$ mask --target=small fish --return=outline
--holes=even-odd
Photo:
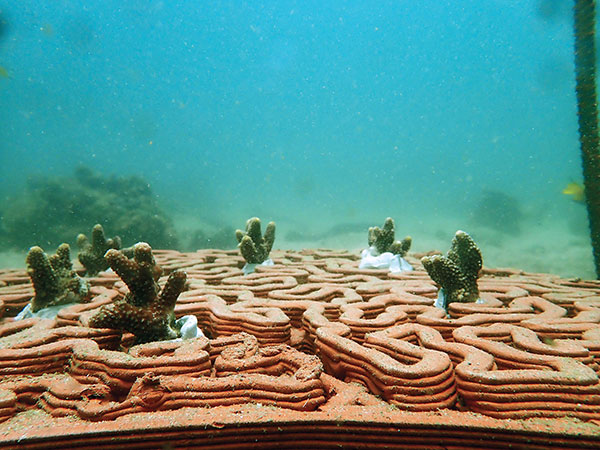
[[[581,183],[575,182],[570,182],[562,191],[563,194],[571,196],[572,200],[579,203],[583,203],[585,198],[585,194],[584,187]]]
[[[3,66],[0,66],[0,78],[11,78],[9,73],[7,69]]]

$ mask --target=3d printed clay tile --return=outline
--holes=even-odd
[[[514,340],[515,334],[522,340],[533,339],[534,334],[528,334],[518,327],[507,324],[497,324],[490,327],[465,327],[453,333],[456,341],[481,349],[508,364],[512,363],[536,368],[520,369],[487,369],[472,363],[468,364],[464,362],[456,366],[457,384],[461,395],[465,400],[469,408],[495,417],[520,418],[539,416],[553,417],[568,415],[587,419],[597,417],[600,412],[600,384],[597,374],[590,368],[572,358],[533,354],[513,347],[503,342],[478,337],[478,332],[488,336],[503,337],[509,336]]]
[[[345,250],[337,250],[325,249],[319,248],[321,249],[304,249],[299,253],[304,256],[309,256],[315,259],[322,259],[331,260],[335,258],[354,261],[358,261],[360,258],[357,254],[351,253]]]
[[[450,407],[456,402],[456,391],[454,386],[452,364],[449,357],[444,353],[419,347],[411,343],[375,333],[368,335],[364,347],[350,339],[339,336],[333,328],[325,326],[317,329],[316,334],[317,339],[316,344],[327,371],[346,381],[357,381],[366,385],[370,391],[402,409],[413,411],[424,411]]]
[[[579,311],[583,309],[592,308],[596,308],[600,309],[600,296],[595,295],[593,296],[586,297],[576,300],[573,304],[573,308],[567,308],[569,311],[569,315]]]
[[[255,273],[260,274],[280,276],[287,276],[295,278],[298,284],[302,284],[306,283],[310,274],[318,270],[314,265],[312,269],[305,266],[299,267],[287,265],[283,265],[275,264],[277,265],[267,266],[259,265],[255,267]]]
[[[210,344],[207,340],[169,345],[176,348],[171,356],[155,355],[160,349],[159,345],[143,344],[130,351],[130,357],[124,357],[116,352],[103,352],[82,343],[74,347],[74,362],[69,367],[74,379],[67,378],[52,384],[40,399],[41,406],[50,413],[57,416],[75,413],[86,420],[111,420],[123,415],[138,412],[234,404],[255,401],[280,407],[306,411],[314,410],[326,401],[324,385],[320,379],[322,364],[317,357],[303,354],[287,346],[272,346],[260,349],[251,336],[242,334],[216,343],[215,348],[214,372],[216,377],[210,375],[210,360],[206,351]],[[88,365],[90,361],[97,363],[87,368],[89,377],[78,375],[82,362],[80,352]],[[201,353],[202,363],[193,362],[188,359],[197,353]],[[104,364],[111,365],[111,370],[103,369]],[[194,367],[201,368],[200,372],[192,373]],[[174,363],[178,370],[167,369]],[[123,394],[127,395],[121,402],[117,399]],[[147,358],[146,353],[153,355]]]
[[[589,351],[593,358],[594,362],[588,365],[593,369],[600,375],[600,326],[597,326],[583,332],[581,336],[581,339],[576,342],[585,347]]]
[[[63,382],[66,379],[70,379],[69,375],[62,373],[57,373],[53,374],[46,374],[43,376],[22,376],[4,377],[0,382],[0,391],[12,391],[16,396],[16,407],[17,411],[30,409],[36,406],[38,401],[43,393],[47,391],[54,384]]]
[[[54,343],[39,345],[35,347],[26,349],[11,350],[5,349],[0,352],[0,375],[4,376],[15,375],[31,375],[57,372],[63,370],[71,353],[71,345],[74,343],[70,341],[63,341]]]
[[[83,388],[79,399],[65,398],[66,394],[74,391],[73,386],[53,385],[42,397],[40,402],[43,409],[54,415],[76,414],[83,419],[92,421],[103,420],[113,420],[123,415],[155,411],[176,410],[187,407],[202,408],[253,402],[301,411],[312,411],[326,401],[322,384],[316,380],[304,381],[288,378],[283,383],[276,377],[258,374],[234,375],[222,378],[194,378],[182,376],[155,376],[146,375],[138,379],[131,389],[126,399],[120,402],[87,399]]]
[[[337,264],[333,262],[329,262],[325,267],[326,271],[332,274],[338,274],[346,276],[363,276],[371,278],[387,279],[389,273],[389,269],[377,269],[367,268],[363,269],[359,268],[355,263],[349,263],[344,260],[341,264]]]
[[[27,346],[29,341],[33,338],[38,336],[48,330],[52,329],[54,326],[54,321],[47,319],[29,318],[19,321],[8,321],[0,325],[0,349],[7,348],[12,348],[16,345],[23,345]]]
[[[89,341],[83,341],[74,345],[68,371],[78,382],[86,384],[100,383],[108,386],[114,395],[121,395],[128,392],[134,382],[145,374],[166,375],[207,376],[211,369],[208,350],[209,341],[203,337],[198,339],[178,342],[175,349],[171,353],[155,355],[151,350],[149,357],[145,355],[144,346],[149,345],[152,350],[153,344],[142,344],[134,347],[127,353],[108,350],[100,350],[95,342]]]
[[[303,332],[302,339],[300,344],[301,348],[307,348],[314,353],[318,353],[318,349],[316,344],[317,340],[316,331],[322,327],[326,327],[334,334],[341,337],[350,339],[352,335],[351,328],[340,322],[331,322],[325,315],[325,308],[323,304],[314,304],[305,311],[302,316],[301,324]]]
[[[244,332],[232,335],[215,338],[210,340],[209,352],[212,364],[220,354],[227,348],[235,348],[237,355],[243,354],[244,357],[248,357],[254,355],[258,351],[259,345],[257,338],[253,335]]]
[[[123,295],[119,291],[111,289],[102,288],[102,292],[93,297],[90,303],[76,304],[62,308],[57,314],[56,320],[58,326],[74,325],[78,324],[82,315],[83,314],[89,311],[95,310],[104,305],[112,303],[114,299]]]
[[[557,284],[563,286],[573,287],[579,289],[593,290],[597,293],[600,293],[600,280],[592,280],[570,279],[561,279],[557,277],[553,277],[552,281]],[[531,275],[536,275],[534,274],[528,274]]]
[[[413,303],[430,304],[434,302],[422,298],[424,297],[433,299],[437,297],[438,289],[431,280],[427,281],[401,279],[396,280],[383,280],[373,281],[358,285],[355,289],[358,294],[365,299],[378,295],[386,293],[392,293],[396,292],[401,293],[413,294],[416,301]]]
[[[239,299],[240,295],[251,292],[246,290],[244,286],[224,285],[211,285],[201,284],[196,282],[189,290],[182,293],[178,299],[178,304],[188,303],[192,303],[196,302],[198,298],[208,295],[214,295],[219,297],[226,301],[227,304],[231,304],[236,303]]]
[[[16,412],[17,399],[17,395],[12,391],[0,389],[0,423],[12,417]]]
[[[59,372],[63,370],[72,354],[72,348],[78,341],[82,341],[97,345],[96,340],[101,345],[108,347],[115,347],[121,336],[107,337],[102,331],[87,328],[75,327],[56,327],[55,320],[34,318],[5,324],[0,327],[0,375],[31,375],[35,374]]]
[[[362,298],[352,289],[335,285],[320,283],[308,283],[303,285],[299,285],[290,289],[283,289],[268,293],[268,297],[275,300],[308,300],[326,303],[334,303],[337,305],[362,301]]]
[[[290,289],[295,287],[299,284],[294,277],[288,276],[277,276],[258,273],[253,273],[244,276],[232,277],[222,280],[223,285],[228,286],[243,286],[245,290],[249,290],[257,297],[266,297],[269,293],[277,290]]]
[[[351,331],[352,339],[359,343],[363,343],[365,338],[365,334],[381,330],[407,322],[408,316],[401,306],[397,305],[397,298],[393,295],[376,296],[368,301],[357,304],[342,305],[341,309],[343,313],[338,320],[349,327]]]
[[[528,329],[519,326],[498,324],[494,324],[487,327],[463,327],[452,333],[456,341],[473,345],[475,339],[487,339],[508,344],[516,349],[535,355],[543,355],[573,358],[587,365],[593,364],[593,358],[588,349],[577,341],[571,340],[554,340],[549,343],[542,342],[536,333]],[[539,368],[539,362],[531,364],[526,360],[518,360],[513,358],[514,354],[510,353],[509,358],[502,354],[495,353],[495,362],[500,369],[511,368]]]
[[[29,302],[34,295],[33,286],[29,283],[24,283],[20,284],[17,284],[0,287],[0,301],[2,301],[4,305],[3,309],[4,315],[11,316],[18,314]]]
[[[238,305],[249,308],[255,308],[259,307],[274,308],[281,310],[290,321],[291,328],[300,328],[303,314],[306,310],[314,306],[322,306],[326,310],[326,314],[337,317],[339,316],[339,307],[336,305],[331,305],[317,301],[305,300],[278,300],[258,298],[254,298],[251,292],[239,294]]]
[[[116,273],[109,271],[100,272],[94,277],[87,278],[93,288],[94,287],[103,286],[107,288],[112,288],[114,284],[120,280]]]
[[[77,327],[57,327],[55,321],[51,319],[28,318],[23,320],[6,322],[0,326],[0,350],[11,349],[32,348],[41,345],[75,337],[78,338],[89,338],[97,334],[93,330]]]
[[[204,263],[205,259],[200,254],[194,253],[181,253],[176,251],[164,250],[153,250],[153,254],[157,263],[166,274],[170,274],[174,269],[185,269]]]
[[[523,297],[534,294],[524,289],[520,286],[516,286],[508,284],[491,284],[479,283],[480,298],[493,298],[501,301],[506,304],[519,297]]]
[[[290,343],[290,320],[279,308],[265,307],[243,303],[228,305],[222,298],[212,295],[198,297],[194,303],[188,296],[185,303],[177,304],[174,310],[177,316],[192,314],[198,317],[199,326],[214,337],[225,336],[242,332],[252,333],[262,343]]]
[[[241,263],[243,268],[243,259],[238,256],[240,255],[227,255],[211,254],[205,253],[202,257],[201,261],[197,260],[194,264],[186,268],[186,272],[189,270],[207,270],[217,268],[227,267],[232,268],[237,268],[241,269],[240,265]]]
[[[26,271],[22,269],[2,269],[0,272],[0,286],[26,284],[30,284],[30,278]]]
[[[237,374],[241,372],[248,373],[260,373],[268,375],[277,376],[290,373],[293,378],[303,381],[312,380],[318,380],[323,370],[323,365],[319,358],[313,355],[309,355],[299,352],[288,345],[275,345],[255,348],[252,352],[247,347],[241,348],[239,343],[238,346],[228,347],[221,352],[214,362],[214,369],[216,377],[223,377]]]
[[[269,298],[264,301],[263,306],[273,306],[281,309],[289,316],[293,326],[298,327],[303,312],[314,304],[324,304],[324,315],[331,319],[336,319],[341,315],[340,306],[346,304],[358,302],[362,299],[354,290],[340,286],[317,283],[309,283],[304,285],[300,285],[293,289],[274,291],[269,293]],[[239,299],[241,302],[247,300],[247,296],[241,295]]]
[[[507,308],[500,307],[494,308],[494,312],[487,312],[489,307],[485,304],[474,304],[480,307],[484,312],[470,314],[456,319],[446,318],[446,312],[440,309],[432,307],[427,309],[416,317],[416,321],[421,324],[430,326],[441,332],[444,337],[450,339],[453,330],[465,325],[483,325],[497,323],[518,323],[525,320],[534,318],[539,318],[543,320],[550,320],[560,318],[566,315],[566,310],[549,302],[541,297],[519,297],[511,302]]]
[[[326,272],[321,274],[313,274],[309,276],[307,281],[311,283],[323,283],[344,285],[347,287],[354,288],[357,286],[366,282],[377,281],[379,278],[369,275],[360,274],[356,275],[348,275],[341,273],[328,273]]]
[[[205,261],[210,263],[219,258],[235,256],[239,256],[239,250],[235,249],[226,250],[222,249],[200,249],[190,254],[195,255],[200,255]]]
[[[221,283],[223,280],[233,276],[239,276],[243,275],[243,271],[239,268],[235,267],[230,267],[226,265],[212,264],[201,267],[203,268],[195,267],[191,269],[187,269],[186,272],[188,276],[188,282],[193,289],[195,286],[195,282],[200,281],[204,284],[215,285]]]
[[[130,348],[128,352],[106,350],[131,347],[133,336],[81,326],[94,307],[121,293],[110,289],[117,280],[108,273],[91,279],[95,303],[64,308],[55,322],[30,319],[18,323],[6,318],[0,320],[0,367],[29,376],[7,375],[0,380],[0,442],[17,442],[20,424],[27,424],[27,437],[20,445],[31,443],[31,436],[53,436],[47,443],[55,449],[68,435],[68,447],[93,441],[114,449],[114,434],[144,424],[148,425],[126,439],[135,446],[168,433],[170,424],[193,417],[185,433],[202,433],[242,447],[253,439],[265,439],[252,428],[268,429],[277,442],[298,426],[297,437],[311,433],[315,444],[328,444],[339,433],[369,448],[412,444],[429,448],[440,443],[430,436],[442,436],[445,447],[520,445],[527,448],[564,444],[566,448],[600,448],[600,394],[598,381],[600,350],[600,284],[506,269],[484,270],[479,284],[484,304],[454,304],[449,307],[450,318],[432,305],[438,291],[416,258],[408,257],[415,271],[397,274],[355,271],[359,255],[326,251],[273,251],[274,266],[261,266],[248,278],[241,276],[242,259],[235,252],[205,250],[194,253],[157,252],[157,263],[166,265],[166,273],[185,266],[190,288],[179,297],[175,315],[195,314],[207,335],[219,337],[197,351],[183,352],[181,342],[158,342]],[[9,274],[0,272],[0,293],[27,293],[26,303],[32,294],[30,281],[16,272],[12,285]],[[297,285],[290,290],[274,285],[252,291],[248,286],[263,286],[280,277],[292,277]],[[98,422],[83,438],[72,435],[72,423],[82,428],[86,421]],[[25,413],[42,415],[33,428]],[[547,425],[519,420],[538,416]],[[207,427],[218,414],[221,428]],[[167,427],[161,431],[156,428],[162,416]],[[584,428],[568,416],[586,420]],[[174,430],[168,442],[179,442]],[[342,380],[358,382],[367,388],[348,384]],[[508,421],[482,416],[519,419]]]
[[[592,291],[585,291],[568,288],[562,288],[562,289],[547,293],[542,294],[541,296],[551,302],[565,308],[572,314],[574,309],[574,304],[577,302],[586,302],[592,304],[597,303],[600,307],[600,295]]]
[[[434,299],[429,297],[428,294],[418,295],[404,290],[404,287],[398,287],[389,289],[389,294],[385,294],[387,295],[394,296],[396,304],[410,306],[408,305],[421,306],[432,306],[434,303]]]
[[[520,325],[535,331],[540,336],[547,339],[580,339],[583,333],[588,330],[599,326],[600,322],[600,310],[595,308],[578,310],[574,316],[551,319],[546,320],[538,318],[533,318],[522,321]]]

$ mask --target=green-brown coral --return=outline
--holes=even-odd
[[[410,236],[405,237],[402,241],[395,241],[395,225],[392,218],[387,217],[382,228],[376,227],[370,227],[368,233],[368,245],[375,247],[379,255],[381,253],[390,252],[401,257],[405,256],[410,248],[412,241]]]
[[[263,237],[261,230],[261,223],[259,218],[254,217],[247,220],[246,225],[246,231],[236,230],[236,237],[239,243],[240,252],[248,264],[258,264],[262,263],[269,258],[269,254],[274,243],[275,237],[275,222],[270,222],[267,226]]]
[[[121,246],[121,239],[117,236],[111,239],[106,239],[102,225],[96,224],[93,228],[91,236],[92,238],[90,243],[86,235],[80,233],[77,237],[77,242],[79,249],[78,258],[80,262],[86,269],[86,275],[91,276],[95,276],[101,271],[105,270],[110,266],[104,256],[109,249],[114,249],[119,250]]]
[[[453,302],[475,302],[479,297],[477,282],[482,266],[482,256],[480,250],[468,233],[458,230],[453,238],[451,247],[446,256],[438,255],[423,257],[421,260],[429,275],[443,290],[445,302],[444,307]]]
[[[139,242],[133,248],[134,256],[131,260],[122,252],[114,249],[108,250],[105,256],[110,266],[128,286],[129,292],[125,297],[115,300],[112,304],[103,306],[96,314],[89,319],[89,325],[98,328],[111,328],[130,332],[136,336],[136,343],[144,343],[154,341],[173,339],[180,336],[180,331],[175,323],[174,307],[179,295],[184,289],[186,281],[186,273],[182,271],[175,271],[171,273],[161,292],[157,282],[162,271],[155,263],[151,248],[147,243]]]
[[[70,303],[90,301],[90,288],[88,282],[79,277],[72,267],[70,256],[70,248],[68,244],[64,243],[58,247],[56,254],[48,257],[40,246],[31,247],[26,258],[27,271],[32,281],[35,292],[35,296],[31,300],[31,312],[36,312],[46,307]]]

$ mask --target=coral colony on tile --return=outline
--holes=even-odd
[[[436,255],[423,257],[421,261],[431,278],[440,286],[443,293],[442,308],[447,309],[447,305],[452,302],[475,302],[480,298],[477,283],[482,267],[482,256],[480,250],[471,237],[466,232],[458,230],[453,238],[451,247],[446,256]]]
[[[79,249],[78,256],[79,262],[85,267],[87,276],[95,276],[100,272],[108,269],[109,265],[107,260],[104,256],[109,249],[114,249],[119,250],[121,247],[121,240],[117,235],[115,238],[107,239],[105,237],[103,228],[100,224],[96,224],[92,229],[91,238],[91,244],[86,235],[82,233],[77,236],[77,244]]]
[[[395,225],[392,218],[388,217],[384,223],[383,228],[376,227],[370,227],[368,231],[368,244],[371,248],[373,245],[379,254],[386,252],[389,252],[395,255],[405,256],[411,247],[412,241],[410,236],[405,237],[402,241],[395,241]]]
[[[73,269],[70,257],[70,248],[68,244],[61,244],[54,255],[48,257],[41,247],[35,246],[30,249],[26,258],[27,270],[32,282],[35,292],[31,302],[31,312],[37,312],[44,308],[68,303],[89,301],[90,295],[89,283],[77,275]]]
[[[184,289],[186,281],[186,272],[178,270],[171,272],[161,292],[156,281],[161,273],[161,269],[156,265],[151,248],[148,244],[142,242],[135,245],[133,249],[133,260],[128,259],[126,255],[118,250],[112,248],[106,252],[105,258],[112,269],[127,285],[129,292],[122,298],[115,300],[112,304],[103,306],[96,314],[89,319],[89,326],[99,328],[111,328],[129,332],[136,336],[136,343],[142,343],[172,339],[180,337],[180,333],[176,326],[174,311],[175,304],[179,295]]]
[[[248,264],[260,264],[267,260],[274,243],[276,226],[274,222],[270,222],[267,226],[263,237],[261,230],[261,223],[259,218],[254,217],[247,220],[245,231],[240,230],[236,230],[236,239],[238,240],[240,252]]]

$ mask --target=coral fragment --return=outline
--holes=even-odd
[[[48,257],[41,247],[37,246],[31,247],[26,258],[27,270],[34,286],[35,294],[31,301],[31,309],[34,313],[46,307],[78,302],[87,302],[91,296],[88,282],[79,277],[73,269],[70,259],[70,246],[64,242],[58,248],[55,255]]]
[[[477,282],[482,266],[482,256],[480,250],[471,237],[465,231],[458,230],[453,238],[451,247],[446,256],[439,255],[425,256],[421,260],[430,277],[442,288],[445,298],[445,307],[452,302],[475,302],[480,297]]]
[[[151,247],[146,243],[140,242],[134,246],[134,259],[130,260],[120,251],[112,249],[107,252],[105,256],[110,266],[128,286],[130,292],[123,298],[115,300],[112,304],[104,306],[93,316],[89,320],[89,325],[98,328],[111,328],[130,332],[136,336],[136,344],[171,339],[180,337],[180,331],[175,324],[174,306],[180,293],[184,290],[187,277],[184,271],[176,270],[171,273],[162,291],[158,285],[157,281],[161,273],[160,269],[155,263]]]
[[[109,265],[104,256],[109,249],[120,249],[121,245],[121,241],[118,236],[111,239],[105,239],[103,227],[99,224],[93,226],[91,244],[85,234],[79,234],[77,238],[77,242],[79,249],[78,258],[81,263],[86,269],[86,275],[90,276],[94,276],[107,269]]]
[[[263,237],[261,230],[261,223],[258,217],[249,218],[246,224],[246,231],[236,230],[236,237],[239,243],[240,252],[248,264],[259,264],[267,260],[275,239],[275,222],[270,222],[267,226]]]
[[[376,227],[370,227],[368,233],[368,245],[375,248],[379,254],[387,252],[404,257],[410,248],[412,241],[410,236],[405,237],[402,241],[395,241],[395,225],[392,218],[387,217],[382,228]]]

